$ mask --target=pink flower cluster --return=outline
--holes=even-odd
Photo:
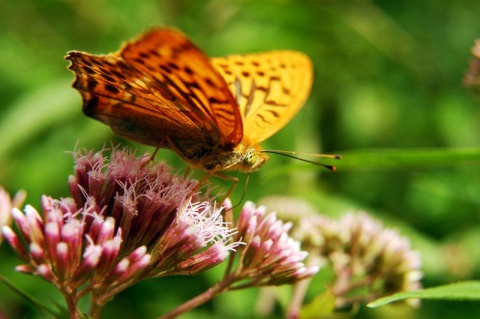
[[[139,280],[151,277],[179,274],[193,274],[215,266],[224,260],[238,243],[227,243],[235,232],[222,221],[222,208],[216,208],[213,199],[206,195],[197,195],[197,181],[183,178],[172,173],[165,163],[154,164],[143,158],[137,158],[129,151],[113,149],[109,160],[104,155],[105,150],[97,153],[85,151],[75,153],[75,175],[69,177],[69,185],[72,197],[58,200],[46,196],[42,197],[42,215],[30,206],[26,206],[24,213],[14,208],[12,215],[19,231],[18,235],[8,226],[3,227],[3,234],[15,251],[27,264],[16,267],[19,271],[39,275],[53,283],[65,294],[76,293],[78,298],[90,292],[97,294],[97,299],[107,299]]]
[[[245,246],[240,246],[237,253],[240,257],[241,265],[237,271],[242,274],[242,277],[250,279],[252,284],[256,286],[267,285],[278,285],[295,282],[314,275],[318,272],[319,266],[313,266],[307,267],[303,262],[309,253],[300,250],[300,243],[289,236],[288,233],[292,226],[292,223],[285,223],[281,220],[277,218],[275,213],[266,214],[266,208],[263,206],[257,207],[251,202],[247,202],[244,206],[238,219],[236,239],[245,242]]]

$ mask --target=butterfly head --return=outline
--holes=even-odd
[[[233,157],[230,158],[229,165],[226,165],[224,169],[229,170],[241,171],[246,173],[250,173],[255,171],[259,169],[269,158],[268,154],[263,153],[261,149],[257,146],[250,147],[246,147],[240,144],[232,154]]]
[[[248,148],[244,154],[242,160],[240,164],[239,170],[246,172],[253,172],[259,169],[269,158],[270,157],[266,154],[261,152],[259,149],[255,148]]]

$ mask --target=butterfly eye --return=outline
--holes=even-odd
[[[242,161],[243,166],[248,167],[252,167],[257,164],[257,162],[258,160],[256,151],[253,149],[249,149],[245,154]]]

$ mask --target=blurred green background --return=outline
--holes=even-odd
[[[264,148],[309,152],[338,153],[344,155],[335,173],[275,155],[262,169],[251,176],[246,193],[246,200],[256,200],[267,195],[296,196],[310,201],[319,212],[335,217],[349,210],[365,210],[411,238],[413,247],[421,251],[424,261],[424,286],[430,286],[479,277],[480,244],[480,102],[479,97],[462,86],[462,80],[471,59],[470,49],[479,33],[480,1],[341,1],[288,0],[252,1],[214,0],[204,1],[38,0],[2,0],[0,4],[0,181],[12,194],[21,187],[29,192],[27,202],[39,208],[40,194],[68,197],[67,176],[72,173],[72,157],[67,153],[76,146],[100,149],[105,143],[129,143],[112,135],[108,127],[82,115],[80,95],[71,87],[73,76],[63,58],[69,49],[103,54],[116,51],[121,43],[154,26],[168,25],[177,27],[187,34],[210,56],[283,49],[301,50],[311,57],[315,67],[315,81],[310,98],[301,111],[284,129],[263,144]],[[119,295],[105,310],[105,318],[151,318],[161,314],[204,290],[219,278],[220,271],[211,271],[199,277],[162,278],[141,283]],[[480,312],[480,303],[425,301],[420,309],[404,312],[392,311],[390,306],[377,309],[362,309],[357,318],[472,318]],[[182,318],[219,317],[252,318],[257,290],[228,293]],[[37,278],[15,273],[12,268],[20,262],[4,242],[0,249],[0,272],[46,303],[63,301],[50,285]],[[41,314],[0,284],[0,312],[11,318],[41,318]],[[179,168],[186,168],[171,151],[161,151],[157,159],[164,158]],[[232,201],[240,201],[245,175],[233,174],[241,179]],[[224,181],[212,179],[213,184],[229,187]],[[154,149],[133,145],[141,152]],[[324,288],[319,284],[313,290],[319,291]]]

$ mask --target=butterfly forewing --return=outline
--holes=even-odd
[[[211,64],[208,58],[191,42],[182,34],[176,31],[168,29],[164,29],[149,32],[138,40],[125,46],[121,52],[121,57],[132,67],[142,73],[150,75],[160,87],[172,94],[178,103],[181,112],[193,112],[190,116],[193,121],[199,125],[202,130],[219,132],[221,139],[220,143],[230,147],[236,146],[242,139],[242,120],[237,108],[236,103],[223,78]]]
[[[183,129],[182,137],[188,139],[188,132],[196,131],[196,124],[192,123],[186,115],[178,111],[178,106],[174,103],[174,99],[168,99],[168,94],[162,94],[150,83],[154,80],[145,75],[140,78],[137,71],[128,67],[121,59],[114,55],[106,56],[99,56],[73,51],[67,57],[72,63],[70,67],[76,74],[74,86],[81,94],[84,101],[83,109],[86,114],[102,121],[111,126],[117,134],[147,145],[160,146],[165,146],[165,136],[166,130],[161,128],[169,127],[171,139],[182,138],[176,133]],[[177,127],[181,121],[183,128]],[[172,121],[176,118],[177,122]]]
[[[217,152],[232,150],[242,139],[242,121],[237,106],[223,78],[213,67],[205,56],[182,34],[174,30],[161,29],[149,32],[139,39],[129,43],[117,53],[106,55],[92,55],[75,51],[69,52],[67,59],[72,62],[70,68],[76,75],[74,86],[82,95],[84,102],[83,108],[85,113],[108,124],[117,134],[143,144],[174,149],[184,158],[191,161],[198,161],[203,156]]]
[[[303,105],[311,89],[313,78],[313,69],[310,59],[302,53],[294,51],[273,51],[264,53],[241,55],[234,55],[212,59],[212,63],[219,71],[225,79],[239,106],[243,119],[244,133],[243,144],[256,144],[268,138],[288,123]]]

